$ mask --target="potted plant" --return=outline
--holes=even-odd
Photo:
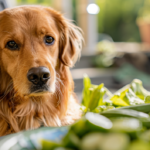
[[[138,18],[137,19],[137,23],[139,27],[140,32],[142,41],[146,44],[150,46],[150,0],[145,0],[144,3],[143,7],[140,9]]]

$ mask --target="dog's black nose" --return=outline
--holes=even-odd
[[[50,78],[50,72],[48,68],[44,67],[35,67],[33,68],[32,68],[28,71],[27,76],[28,80],[34,84],[37,85],[42,85],[46,83]]]

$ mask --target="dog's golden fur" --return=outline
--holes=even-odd
[[[9,9],[0,12],[0,136],[21,131],[21,130],[34,129],[40,127],[41,125],[46,126],[61,126],[70,124],[80,117],[79,105],[76,100],[73,92],[74,84],[70,72],[69,67],[73,66],[79,56],[82,45],[82,40],[83,40],[80,28],[72,24],[59,13],[50,8],[39,6],[23,6]],[[27,80],[27,73],[30,68],[40,66],[47,67],[50,71],[51,77],[48,83],[49,88],[49,92],[43,93],[30,93],[29,88],[31,83]],[[55,40],[55,44],[48,46],[44,44],[43,38],[47,35],[53,36]],[[19,50],[11,50],[6,47],[6,42],[13,40],[19,45]]]

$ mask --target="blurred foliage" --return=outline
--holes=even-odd
[[[45,5],[49,6],[50,5],[52,0],[17,0],[17,3],[20,4],[38,4]]]
[[[0,150],[65,150],[150,150],[150,92],[146,90],[143,86],[141,80],[135,79],[129,84],[120,89],[115,93],[113,94],[105,87],[103,83],[99,85],[93,85],[89,77],[86,74],[83,80],[84,89],[83,90],[83,97],[82,106],[83,114],[82,118],[77,121],[73,124],[68,126],[60,127],[44,127],[34,130],[23,131],[18,133],[13,134],[3,137],[0,141]]]
[[[150,78],[149,74],[145,74],[147,73],[141,71],[136,68],[131,64],[127,63],[124,64],[115,72],[114,77],[113,77],[116,83],[121,84],[127,83],[134,79],[135,77],[141,80],[145,86],[149,87],[150,83]]]
[[[74,23],[77,25],[78,24],[77,20],[78,22],[78,17],[76,12],[77,8],[77,1],[76,0],[72,0],[72,11]]]
[[[103,40],[104,41],[98,42],[96,49],[97,54],[93,60],[93,65],[97,67],[104,67],[104,68],[112,66],[114,62],[114,57],[118,56],[117,55],[117,54],[114,43],[112,42],[107,41]]]
[[[100,8],[100,12],[98,15],[98,32],[101,33],[105,33],[109,35],[113,38],[114,41],[123,41],[132,42],[136,41],[137,42],[141,41],[138,27],[136,23],[137,16],[140,14],[141,16],[150,12],[149,8],[150,4],[150,0],[112,0],[114,1],[106,0],[96,0],[96,2],[99,6]],[[51,4],[53,0],[17,0],[18,4],[36,4],[47,5],[51,5]],[[73,20],[75,20],[76,25],[77,23],[77,17],[76,0],[72,0],[73,10],[72,9],[73,15]]]
[[[106,0],[96,0],[96,2],[99,6],[100,8],[100,12],[98,15],[98,32],[101,33],[105,33],[109,35],[113,38],[114,41],[132,41],[130,42],[136,41],[140,41],[140,36],[138,28],[136,24],[136,19],[138,15],[139,10],[141,9],[144,3],[144,0],[112,0],[114,1]],[[147,5],[148,9],[150,8]]]
[[[140,9],[139,14],[138,20],[139,19],[144,19],[144,21],[150,22],[150,0],[145,0],[144,2],[144,6]]]

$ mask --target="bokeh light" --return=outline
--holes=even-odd
[[[89,4],[87,7],[87,12],[90,14],[94,14],[92,15],[97,14],[98,14],[100,10],[99,6],[93,3]]]

